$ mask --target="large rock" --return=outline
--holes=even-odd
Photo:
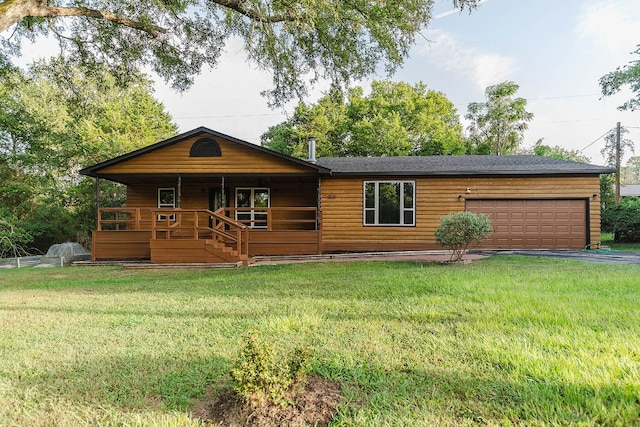
[[[81,244],[74,242],[64,242],[66,243],[56,244],[51,246],[44,257],[42,257],[41,264],[42,266],[49,265],[68,265],[74,261],[85,260],[90,259],[90,253]]]

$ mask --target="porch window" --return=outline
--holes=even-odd
[[[415,181],[364,181],[364,204],[363,221],[366,226],[415,226]]]
[[[267,228],[267,210],[270,206],[270,195],[269,188],[236,188],[236,220],[244,223],[253,228]]]
[[[158,208],[175,208],[175,203],[176,199],[175,194],[175,188],[158,188],[157,205]],[[166,220],[166,215],[158,215],[158,220]],[[171,215],[169,219],[173,221],[175,219],[175,215]]]

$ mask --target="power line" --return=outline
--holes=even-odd
[[[611,129],[609,129],[602,135],[579,151],[580,152],[582,152],[597,142],[608,134],[613,130]]]

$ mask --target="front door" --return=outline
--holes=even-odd
[[[236,220],[244,223],[252,228],[267,228],[267,210],[270,206],[270,199],[269,188],[236,188]]]
[[[223,198],[223,193],[221,187],[210,187],[209,190],[209,210],[214,212],[221,208],[229,206],[229,195],[230,193],[229,188],[225,188]],[[212,218],[209,218],[209,227],[212,227]]]

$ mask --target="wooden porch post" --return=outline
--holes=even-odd
[[[223,210],[223,214],[224,216],[226,212],[226,205],[225,186],[225,177],[223,176],[221,176],[221,204],[223,208],[225,208],[224,212]]]
[[[318,176],[317,201],[316,220],[317,242],[317,252],[320,256],[323,252],[322,231],[321,214],[321,210],[322,212],[321,205],[322,203],[321,198],[322,194],[321,193],[321,184],[322,180],[321,176]]]
[[[178,175],[177,190],[177,198],[176,202],[177,208],[181,208],[181,175]]]
[[[100,201],[99,197],[100,193],[100,187],[99,183],[100,179],[99,177],[96,177],[95,190],[95,194],[96,216],[96,225],[95,229],[100,231]]]

